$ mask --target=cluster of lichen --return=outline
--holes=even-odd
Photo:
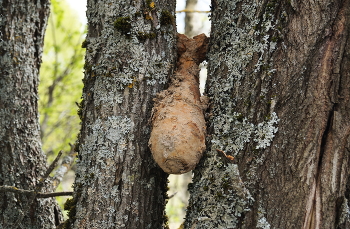
[[[82,43],[81,47],[84,48],[86,48],[88,44],[87,40],[84,40]]]
[[[147,39],[154,39],[156,37],[156,33],[154,32],[147,33],[143,32],[138,32],[137,37],[139,40],[144,41]]]
[[[76,198],[71,198],[67,199],[64,205],[64,210],[68,211],[67,212],[68,219],[65,221],[62,228],[65,229],[71,229],[74,222],[76,218],[75,219],[76,213],[76,205],[77,203]]]
[[[189,228],[193,225],[194,221],[190,221],[197,218],[196,228],[227,228],[227,226],[237,225],[242,215],[249,210],[249,206],[251,205],[253,200],[248,191],[244,186],[241,180],[237,165],[230,163],[225,163],[221,157],[215,156],[215,152],[207,152],[209,153],[199,165],[199,171],[195,169],[194,183],[189,185],[189,190],[191,195],[201,193],[195,200],[191,198],[187,210],[188,212],[186,218],[185,226]],[[221,165],[212,167],[209,165]]]
[[[114,22],[114,27],[121,33],[129,38],[130,38],[132,31],[131,31],[133,26],[131,22],[132,20],[130,16],[126,16],[124,17],[118,17]],[[155,7],[155,3],[151,0],[147,0],[146,3],[146,9],[144,13],[137,11],[137,12],[133,14],[134,19],[138,18],[143,14],[146,20],[153,20],[153,16],[154,14],[157,10]],[[167,10],[163,10],[160,14],[160,25],[162,26],[173,25],[175,21],[175,19],[173,15]],[[156,38],[157,33],[155,28],[153,28],[153,23],[151,23],[152,28],[152,32],[148,32],[138,31],[136,35],[136,36],[140,41],[144,41],[148,39],[152,39]],[[83,46],[86,46],[85,42]],[[164,31],[162,31],[163,35]]]
[[[171,25],[174,23],[174,17],[168,10],[164,10],[161,12],[160,23],[162,26]]]
[[[155,7],[155,2],[152,0],[146,0],[147,7],[148,9],[153,10]]]
[[[126,35],[130,34],[131,28],[132,27],[131,24],[130,20],[131,20],[129,16],[125,17],[119,17],[115,20],[114,25],[115,28],[123,34]]]

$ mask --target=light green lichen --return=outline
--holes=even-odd
[[[260,229],[270,229],[271,227],[271,226],[267,220],[265,216],[266,214],[266,212],[264,208],[262,207],[261,203],[259,203],[258,212],[258,219],[256,227]]]
[[[252,139],[256,144],[255,149],[264,149],[270,145],[273,139],[274,135],[279,129],[274,125],[277,125],[279,120],[275,112],[272,112],[270,119],[262,122],[255,125],[247,120],[247,118],[243,118],[242,114],[236,113],[238,112],[233,112],[232,115],[221,115],[213,118],[213,122],[215,134],[211,140],[212,148],[223,150],[225,152],[230,152],[230,154],[236,156]]]
[[[278,130],[279,117],[275,110],[275,98],[270,98],[269,91],[269,80],[276,76],[276,70],[271,65],[270,55],[275,51],[280,38],[271,40],[271,34],[277,34],[276,21],[271,11],[261,12],[264,7],[261,2],[251,1],[228,1],[216,0],[212,17],[211,45],[208,52],[209,73],[206,92],[212,104],[211,115],[209,120],[211,135],[208,139],[210,143],[206,154],[196,169],[189,207],[186,224],[185,228],[207,228],[235,228],[243,222],[245,213],[250,210],[254,203],[253,194],[249,192],[247,188],[254,187],[257,175],[257,166],[263,163],[266,158],[265,150],[272,145],[274,137]],[[248,154],[254,155],[252,164],[244,172],[245,183],[242,181],[240,172],[237,166],[218,157],[217,149],[225,152],[230,155],[239,157]],[[268,109],[259,111],[255,110],[255,103],[262,101]],[[260,224],[267,228],[268,223],[261,217]],[[258,87],[256,82],[262,82]]]
[[[151,12],[154,20],[144,18],[144,11],[153,7],[152,1],[148,7],[141,1],[131,5],[130,2],[106,0],[103,4],[88,0],[88,9],[89,31],[86,39],[87,49],[84,83],[83,99],[84,103],[81,107],[80,112],[83,123],[78,164],[77,169],[76,187],[82,187],[77,203],[76,225],[86,221],[87,213],[95,214],[99,219],[88,220],[84,226],[88,228],[124,228],[129,221],[140,221],[137,203],[125,203],[125,196],[133,195],[133,188],[136,183],[146,190],[159,191],[158,180],[148,180],[154,175],[149,171],[155,167],[148,156],[142,154],[147,152],[147,140],[134,141],[135,135],[141,132],[142,136],[148,136],[150,129],[144,123],[150,113],[150,106],[152,98],[167,82],[172,71],[174,60],[175,32],[172,26],[159,26],[160,12]],[[144,168],[145,164],[150,175],[141,177],[140,168]],[[161,224],[159,220],[150,224],[150,228],[157,227]],[[160,11],[162,6],[170,5],[161,3],[154,8]],[[94,174],[94,179],[79,174]],[[128,206],[122,210],[118,211],[115,206]],[[166,197],[162,196],[156,201],[164,202]],[[106,211],[99,206],[109,206]],[[138,104],[138,99],[142,99],[142,103]],[[134,99],[138,106],[133,104]],[[88,201],[94,201],[93,205]]]
[[[258,143],[257,144],[255,148],[256,149],[264,149],[270,145],[274,137],[274,134],[278,131],[278,127],[275,127],[274,124],[278,124],[279,120],[275,112],[273,112],[269,120],[258,124],[254,132],[255,137],[253,140]]]
[[[248,114],[239,113],[238,110],[245,110],[236,106],[244,101],[248,108],[252,106],[251,95],[237,93],[238,88],[248,90],[250,88],[240,88],[243,80],[253,75],[258,77],[262,69],[266,68],[266,72],[261,75],[262,79],[275,76],[276,69],[271,69],[270,65],[266,58],[271,53],[276,49],[276,42],[271,42],[269,33],[274,32],[276,22],[273,15],[269,9],[275,6],[272,1],[261,18],[257,16],[262,6],[255,3],[238,3],[238,1],[232,1],[224,7],[218,7],[216,14],[220,14],[220,20],[213,20],[213,27],[224,28],[214,32],[211,38],[214,42],[208,55],[209,61],[209,66],[212,76],[225,72],[226,76],[217,80],[213,77],[209,77],[208,86],[208,94],[213,103],[217,105],[213,112],[215,113],[211,121],[215,132],[211,140],[212,148],[220,149],[231,154],[236,155],[246,147],[247,143],[254,143],[254,149],[264,149],[270,145],[276,132],[278,131],[277,125],[279,120],[276,113],[273,110],[275,106],[271,106],[269,117],[259,122],[254,123],[250,121],[252,117]],[[268,91],[263,85],[260,90],[260,99],[264,100],[265,96]],[[256,60],[252,72],[247,72],[247,66],[254,63],[253,56]],[[236,7],[240,7],[239,14],[235,13]],[[254,85],[246,85],[249,86],[254,87]]]
[[[345,224],[345,223],[350,221],[350,209],[348,201],[347,197],[346,199],[345,197],[341,206],[340,212],[340,216],[338,224],[339,225]]]
[[[238,224],[240,216],[241,218],[245,212],[249,211],[250,206],[254,200],[246,188],[241,180],[237,165],[231,163],[227,164],[223,163],[222,158],[215,156],[206,159],[201,171],[202,177],[199,181],[195,179],[189,190],[191,194],[196,193],[199,189],[201,194],[197,197],[195,202],[190,199],[188,210],[191,213],[186,216],[192,219],[192,223],[195,222],[195,228],[231,228]],[[190,222],[186,222],[186,228],[191,228]],[[210,166],[214,164],[222,164],[218,167]],[[208,191],[204,192],[203,193],[203,189]]]

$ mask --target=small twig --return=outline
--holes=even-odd
[[[0,186],[0,192],[11,192],[19,194],[30,195],[34,193],[34,191],[32,190],[27,190],[19,189],[13,186]]]
[[[17,188],[13,186],[0,186],[0,192],[11,192],[19,194],[28,195],[34,195],[34,198],[48,198],[58,196],[69,196],[73,195],[73,192],[63,192],[45,193],[37,193],[33,190],[26,190]]]
[[[54,169],[56,167],[57,163],[60,158],[62,154],[62,150],[60,151],[59,152],[57,156],[51,164],[42,178],[40,179],[38,184],[36,185],[35,190],[36,192],[40,192],[43,186],[44,182],[50,174]]]
[[[23,209],[24,211],[22,212],[29,212],[30,208],[30,207],[34,201],[37,197],[44,185],[45,180],[46,180],[49,175],[53,170],[55,167],[57,163],[57,162],[62,154],[62,151],[60,151],[55,159],[51,164],[44,175],[39,181],[39,183],[35,186],[33,191],[31,190],[24,190],[18,189],[15,187],[13,187],[9,190],[17,190],[16,192],[22,193],[28,195],[28,199],[27,204]],[[15,223],[14,228],[18,226],[20,224],[24,217],[24,214],[21,214],[17,219],[17,220]],[[19,192],[18,190],[25,191],[23,192]]]
[[[36,197],[39,198],[47,198],[59,196],[72,196],[73,194],[73,192],[55,192],[53,193],[38,193]]]
[[[62,154],[62,150],[60,151],[59,152],[57,156],[54,160],[49,167],[47,171],[42,179],[45,180],[50,174],[54,169],[56,167],[57,163],[60,158]]]
[[[178,193],[176,192],[174,193],[167,198],[170,199],[176,195]]]

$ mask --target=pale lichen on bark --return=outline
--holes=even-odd
[[[248,190],[256,184],[242,181],[242,174],[236,164],[229,163],[217,156],[217,150],[221,150],[232,156],[240,156],[246,149],[255,152],[254,162],[249,168],[248,175],[257,178],[257,165],[261,165],[267,157],[262,150],[270,147],[277,131],[279,119],[274,107],[273,98],[269,99],[269,110],[261,112],[255,115],[254,105],[251,100],[252,96],[247,94],[256,87],[260,86],[259,92],[262,99],[270,86],[267,82],[274,76],[275,71],[268,69],[263,77],[259,75],[263,68],[269,66],[268,56],[275,50],[276,42],[270,42],[271,38],[269,34],[275,31],[273,14],[270,18],[262,12],[265,5],[260,1],[249,2],[245,1],[228,1],[219,0],[213,1],[212,12],[212,27],[208,57],[208,78],[206,91],[210,101],[207,151],[194,173],[193,183],[190,189],[191,196],[185,224],[185,228],[244,228],[243,222],[245,215],[249,214],[254,203],[253,193]],[[255,82],[249,85],[248,78],[255,78]],[[241,109],[242,103],[246,104],[245,108]]]
[[[39,71],[41,60],[44,33],[49,13],[49,1],[44,1],[35,2],[29,1],[0,1],[0,118],[0,147],[1,151],[0,170],[0,185],[15,186],[20,189],[33,190],[40,181],[46,170],[46,157],[41,149],[41,145],[38,112],[38,95]],[[50,199],[34,199],[25,195],[4,192],[0,196],[0,228],[53,228],[62,217],[54,200]],[[51,191],[51,182],[45,181],[43,191]]]
[[[207,154],[200,163],[195,173],[186,228],[216,228],[220,227],[227,228],[292,228],[333,228],[340,214],[344,215],[342,228],[346,228],[347,215],[339,212],[339,208],[348,209],[344,193],[348,196],[349,188],[344,188],[348,178],[348,138],[349,134],[348,119],[349,89],[348,58],[348,33],[349,18],[348,13],[349,1],[338,1],[333,4],[321,1],[317,4],[293,1],[231,1],[217,0],[212,1],[213,5],[211,41],[208,54],[209,72],[207,93],[213,105],[210,110],[208,148]],[[216,166],[224,170],[227,166],[215,157],[216,149],[223,150],[226,154],[235,156],[239,171],[238,176],[242,178],[244,186],[255,200],[245,203],[246,211],[228,215],[224,213],[216,219],[208,217],[203,221],[203,214],[209,215],[226,205],[227,196],[218,200],[219,206],[209,210],[205,206],[212,194],[225,190],[218,184],[213,185],[205,180],[212,177],[223,177],[219,170],[206,168]],[[201,187],[208,190],[208,194],[198,191]],[[233,223],[223,222],[229,216]],[[246,199],[235,196],[234,201]],[[344,84],[337,84],[340,79]],[[229,211],[236,208],[229,206]]]
[[[165,221],[163,217],[166,194],[166,174],[161,171],[152,160],[147,144],[150,132],[148,123],[151,113],[152,98],[164,87],[172,73],[175,60],[175,25],[173,20],[174,16],[175,3],[171,1],[153,1],[152,6],[146,1],[114,1],[110,0],[98,1],[89,0],[87,13],[88,19],[88,34],[85,42],[86,52],[83,97],[79,112],[82,119],[82,125],[78,145],[79,150],[75,186],[75,193],[71,212],[77,211],[69,220],[68,225],[87,228],[162,228]],[[167,12],[168,21],[161,24],[163,12]]]

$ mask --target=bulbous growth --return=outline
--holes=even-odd
[[[177,45],[179,58],[176,71],[172,79],[169,88],[158,93],[155,99],[155,104],[152,113],[152,130],[149,145],[154,159],[157,163],[166,173],[173,174],[180,174],[185,173],[195,168],[201,157],[206,147],[205,145],[206,127],[203,111],[207,106],[201,102],[199,87],[199,65],[205,58],[207,48],[208,38],[203,34],[197,36],[192,39],[188,38],[184,35],[178,33],[178,40]]]

